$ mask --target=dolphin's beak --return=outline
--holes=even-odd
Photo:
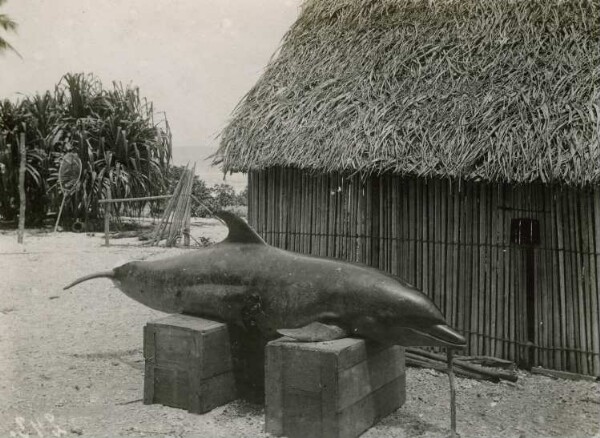
[[[466,346],[466,341],[464,337],[447,325],[442,324],[416,328],[400,327],[393,329],[388,339],[394,343],[404,346],[415,346],[419,347],[432,346],[461,349]]]
[[[461,335],[447,325],[436,325],[429,328],[424,332],[428,335],[444,343],[449,344],[448,346],[455,346],[458,348],[462,348],[466,346],[466,339]]]

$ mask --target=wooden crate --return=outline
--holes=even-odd
[[[266,350],[266,431],[272,434],[289,437],[354,438],[366,431],[381,418],[398,409],[405,401],[405,372],[404,349],[397,346],[384,346],[350,338],[333,341],[314,343],[291,342],[286,337],[269,343]]]
[[[157,403],[172,407],[186,409],[192,413],[203,413],[236,399],[235,383],[232,364],[228,331],[225,324],[186,315],[171,315],[149,323],[144,328],[144,353],[145,361],[144,404]]]

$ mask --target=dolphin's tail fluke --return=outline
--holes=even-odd
[[[71,283],[63,288],[63,290],[69,289],[70,288],[78,284],[91,279],[107,277],[105,278],[114,278],[115,274],[113,270],[108,270],[110,271],[104,271],[87,275],[80,278]]]

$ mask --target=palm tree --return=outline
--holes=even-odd
[[[16,32],[17,27],[17,23],[10,19],[8,15],[0,13],[0,28],[7,32],[11,31]],[[0,35],[0,53],[6,50],[11,50],[18,54],[18,52]],[[5,0],[0,0],[0,7],[7,1]]]

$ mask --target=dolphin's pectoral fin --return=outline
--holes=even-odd
[[[335,325],[329,325],[318,322],[314,322],[303,327],[294,329],[283,329],[277,330],[277,332],[287,337],[289,337],[302,342],[311,342],[328,341],[346,337],[348,334],[345,330]]]

